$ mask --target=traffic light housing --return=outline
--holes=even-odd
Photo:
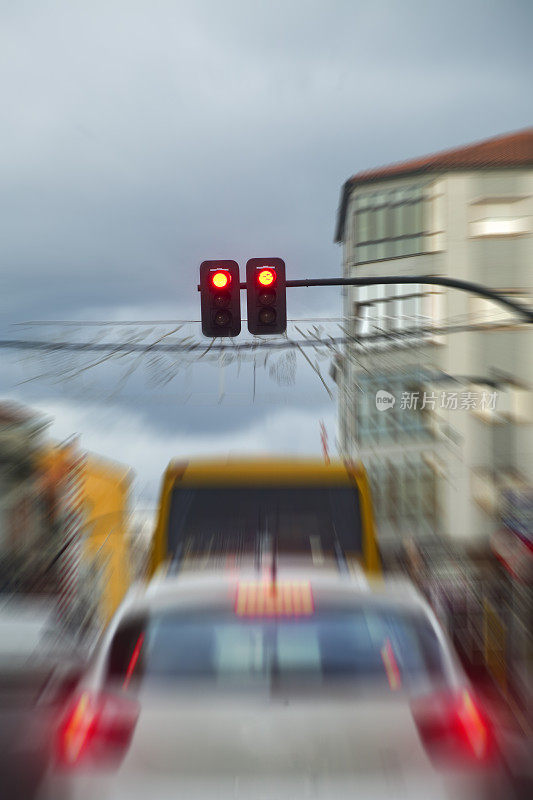
[[[279,258],[273,258],[267,259],[255,258],[248,261],[246,267],[247,298],[248,330],[253,334],[265,335],[285,332],[287,326],[286,303],[286,285],[285,262]]]
[[[220,261],[204,261],[200,266],[201,315],[202,325],[202,333],[208,337],[233,337],[238,335],[241,330],[240,301],[240,280],[238,263],[232,260],[224,260]]]

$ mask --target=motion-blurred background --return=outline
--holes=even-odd
[[[216,352],[200,334],[198,268],[204,259],[226,258],[283,257],[289,278],[441,276],[473,281],[531,308],[533,245],[533,139],[530,97],[532,7],[526,0],[494,3],[343,2],[139,2],[30,2],[1,5],[0,83],[2,87],[0,339],[0,740],[11,741],[57,669],[64,687],[74,680],[131,584],[146,575],[163,471],[170,459],[221,454],[278,454],[361,460],[369,476],[384,571],[407,575],[430,601],[467,670],[508,732],[509,762],[522,771],[532,740],[533,427],[531,330],[520,315],[473,294],[426,284],[288,290],[288,335],[247,350],[235,346],[253,340],[246,334]],[[9,756],[3,772],[18,787],[21,766]],[[163,342],[176,348],[162,354],[155,346]]]

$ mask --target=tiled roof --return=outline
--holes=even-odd
[[[425,173],[455,170],[529,166],[533,164],[533,128],[514,133],[500,136],[465,146],[443,151],[427,156],[359,172],[346,181],[343,187],[338,215],[335,241],[342,241],[347,203],[350,191],[354,186],[399,177]]]

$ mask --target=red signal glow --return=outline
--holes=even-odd
[[[224,289],[228,287],[231,281],[231,277],[228,271],[217,271],[212,274],[211,279],[212,286],[218,289]]]
[[[275,283],[276,279],[276,273],[273,269],[269,268],[264,268],[259,271],[257,275],[257,280],[260,285],[264,287],[270,287]]]

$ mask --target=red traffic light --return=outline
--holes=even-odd
[[[233,337],[238,335],[241,329],[240,306],[240,288],[239,267],[236,261],[230,260],[211,260],[202,262],[200,266],[200,280],[202,331],[203,335],[214,338],[223,337]]]
[[[228,287],[231,281],[231,276],[229,272],[220,270],[214,272],[211,277],[211,282],[212,286],[216,289],[224,289]]]
[[[252,334],[267,335],[285,332],[287,323],[286,316],[286,281],[285,262],[279,258],[254,258],[247,261],[246,270],[248,329]]]
[[[257,272],[257,280],[260,285],[264,287],[268,287],[272,286],[276,281],[276,273],[274,269],[268,268],[264,268]]]

